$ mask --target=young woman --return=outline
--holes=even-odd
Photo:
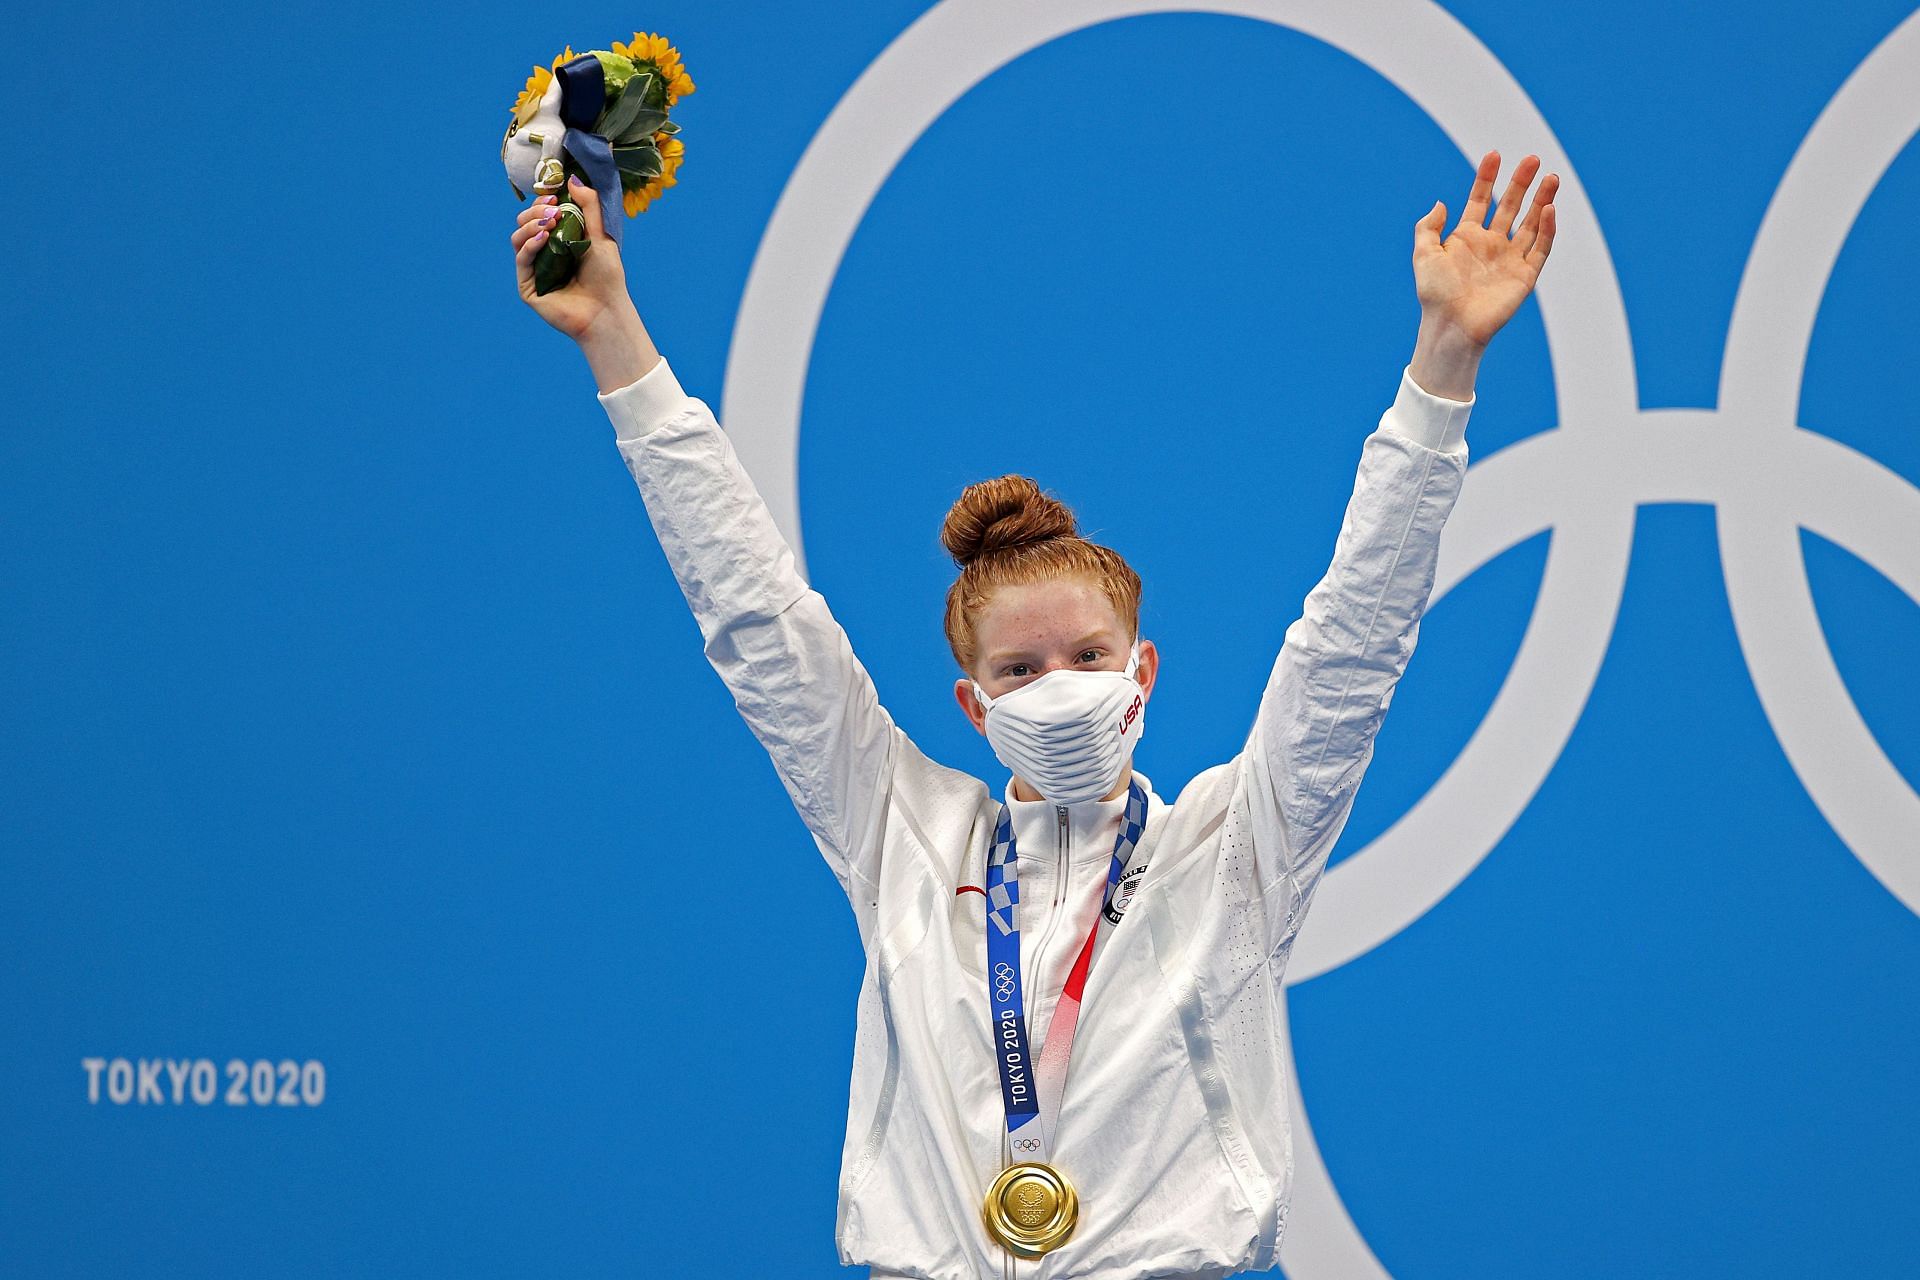
[[[1481,352],[1530,293],[1554,241],[1556,176],[1547,175],[1520,217],[1540,161],[1526,156],[1493,206],[1499,155],[1480,161],[1459,225],[1445,240],[1442,203],[1415,224],[1413,265],[1422,323],[1392,405],[1362,445],[1358,474],[1329,568],[1286,633],[1244,749],[1165,802],[1131,762],[1159,665],[1153,642],[1138,635],[1140,579],[1115,552],[1076,537],[1070,512],[1013,475],[969,486],[947,516],[942,539],[962,568],[946,607],[959,706],[1012,775],[1001,790],[927,759],[891,720],[824,601],[797,576],[792,555],[706,404],[684,394],[636,314],[591,188],[573,186],[595,244],[575,282],[540,297],[530,271],[553,210],[550,196],[522,211],[513,239],[522,299],[583,348],[623,455],[718,670],[850,900],[866,953],[836,1228],[842,1259],[886,1275],[962,1280],[996,1277],[1216,1277],[1273,1264],[1284,1224],[1291,1165],[1278,1009],[1283,968],[1315,885],[1346,819],[1432,588],[1438,540],[1466,470],[1465,427]]]

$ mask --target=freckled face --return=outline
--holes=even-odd
[[[1064,669],[1124,671],[1135,641],[1104,591],[1096,583],[1076,576],[998,588],[975,617],[976,657],[971,677],[955,680],[955,700],[977,731],[985,734],[985,711],[972,690],[973,680],[994,699],[1054,671]],[[1149,701],[1157,678],[1158,653],[1152,640],[1141,639],[1134,678]],[[1031,799],[1038,795],[1022,795],[1016,778],[1016,798]]]
[[[1124,670],[1133,640],[1108,597],[1096,584],[1077,577],[1000,587],[976,616],[977,656],[972,674],[989,696],[996,697],[1056,669]]]

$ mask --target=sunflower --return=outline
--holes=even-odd
[[[661,81],[666,87],[666,106],[671,107],[678,99],[695,92],[695,86],[686,73],[678,51],[661,35],[635,32],[629,43],[613,42],[612,51],[626,57],[638,66],[648,65],[659,74]]]
[[[663,94],[665,108],[670,108],[681,98],[696,91],[677,51],[663,35],[635,32],[630,42],[612,42],[611,52],[633,64],[637,72],[648,72],[658,77],[653,92]],[[640,213],[667,188],[677,184],[676,172],[684,158],[684,143],[677,137],[678,127],[670,122],[651,136],[660,157],[661,173],[645,180],[629,172],[622,171],[623,209],[630,216]],[[511,110],[515,121],[522,128],[534,118],[560,67],[577,56],[570,45],[547,67],[535,67]]]
[[[514,118],[522,127],[528,123],[536,114],[558,67],[575,56],[569,44],[563,53],[554,59],[550,68],[536,66],[528,78],[524,87],[510,110]]]
[[[684,146],[680,139],[663,133],[656,133],[653,138],[661,156],[662,170],[660,175],[648,180],[641,187],[625,189],[623,193],[623,210],[629,216],[635,216],[644,211],[653,199],[659,196],[665,189],[677,184],[676,172],[683,160]]]

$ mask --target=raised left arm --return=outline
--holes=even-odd
[[[1243,758],[1252,809],[1256,873],[1269,925],[1269,955],[1289,946],[1332,846],[1343,828],[1393,692],[1411,656],[1434,581],[1440,535],[1467,468],[1464,428],[1480,358],[1488,343],[1531,292],[1553,243],[1555,175],[1543,180],[1524,219],[1514,226],[1527,188],[1540,169],[1537,156],[1523,158],[1489,223],[1485,222],[1500,159],[1490,152],[1479,165],[1459,226],[1442,242],[1446,208],[1440,202],[1416,224],[1412,264],[1422,313],[1418,340],[1394,404],[1364,443],[1358,475],[1329,567],[1284,638]]]

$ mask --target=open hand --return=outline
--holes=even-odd
[[[1541,182],[1523,220],[1514,226],[1527,190],[1540,168],[1540,157],[1531,154],[1520,160],[1488,224],[1486,220],[1500,161],[1499,152],[1491,151],[1481,159],[1458,226],[1443,242],[1440,233],[1447,219],[1446,206],[1439,202],[1416,224],[1413,257],[1416,288],[1424,323],[1453,334],[1473,348],[1484,348],[1532,291],[1551,250],[1555,232],[1554,198],[1560,179],[1549,173]]]

